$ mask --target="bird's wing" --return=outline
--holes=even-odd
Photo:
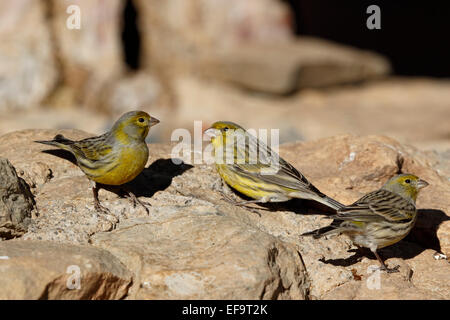
[[[325,196],[299,172],[293,166],[283,159],[269,147],[252,135],[248,133],[244,135],[240,135],[236,138],[238,147],[232,149],[228,148],[227,152],[234,152],[234,163],[230,165],[230,169],[241,175],[245,176],[251,179],[257,179],[270,184],[275,184],[285,188],[318,194],[320,196]]]
[[[338,210],[337,218],[341,220],[366,221],[378,221],[387,220],[393,222],[400,222],[406,220],[410,220],[413,216],[416,209],[414,203],[392,192],[381,189],[366,195],[351,205],[345,207]]]
[[[77,141],[72,144],[71,148],[80,164],[81,164],[91,169],[104,165],[112,160],[109,156],[113,150],[112,146],[108,142],[108,134],[102,134],[104,135],[89,138]]]

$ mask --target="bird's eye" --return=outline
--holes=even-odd
[[[145,122],[145,119],[141,117],[142,118],[138,118],[138,121],[142,123]]]
[[[228,127],[224,127],[224,129],[223,129],[225,132],[228,131],[229,128]]]
[[[411,180],[410,179],[406,179],[405,182],[405,183],[410,184],[411,182]]]

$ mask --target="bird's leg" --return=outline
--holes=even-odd
[[[99,215],[99,219],[104,221],[109,224],[109,227],[103,231],[110,231],[114,229],[115,229],[116,225],[119,221],[117,217],[112,214],[111,213],[109,209],[101,205],[98,196],[98,192],[101,187],[96,183],[92,181],[93,185],[92,187],[94,199],[94,207],[98,213],[102,214],[103,215]]]
[[[94,208],[100,213],[106,214],[110,214],[110,210],[100,204],[100,202],[98,196],[99,186],[98,188],[97,183],[94,183],[94,185],[92,188],[94,199]]]
[[[148,207],[152,205],[151,204],[147,202],[142,201],[138,199],[135,194],[130,191],[124,189],[126,197],[128,197],[131,201],[132,202],[134,207],[136,207],[137,204],[141,205],[146,211],[148,215],[149,213],[149,211]]]
[[[394,273],[399,272],[398,267],[399,269],[399,265],[393,268],[388,268],[385,264],[384,262],[376,251],[377,250],[372,250],[372,251],[380,263],[381,265],[380,269],[383,271],[386,271],[388,273]]]
[[[233,199],[222,190],[220,192],[224,200],[234,205],[239,206],[244,206],[250,208],[252,208],[247,206],[247,205],[251,203],[262,203],[267,202],[263,200],[265,199],[258,199],[241,201],[237,201]]]

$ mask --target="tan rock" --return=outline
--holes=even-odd
[[[114,122],[121,115],[108,116],[101,114],[97,111],[76,108],[72,109],[53,109],[41,107],[39,108],[33,108],[29,110],[19,110],[16,112],[3,114],[0,120],[0,135],[15,131],[26,130],[30,128],[50,129],[73,128],[95,134],[101,134],[108,130]]]
[[[31,213],[34,208],[34,200],[29,187],[24,180],[18,177],[15,169],[7,159],[0,158],[0,238],[6,239],[21,236],[26,232],[31,219]]]
[[[143,37],[143,63],[147,66],[164,64],[160,67],[166,67],[172,70],[178,68],[183,64],[190,63],[197,54],[206,48],[238,46],[244,43],[277,43],[287,41],[292,37],[292,27],[289,22],[291,14],[287,6],[280,1],[270,0],[251,0],[244,2],[237,0],[221,0],[212,2],[207,0],[193,1],[173,0],[158,2],[140,0],[135,2],[139,13],[139,28]]]
[[[92,239],[92,244],[106,249],[121,259],[135,274],[136,281],[131,289],[129,298],[134,299],[305,299],[309,283],[303,264],[297,252],[292,246],[284,244],[272,236],[228,216],[208,202],[190,201],[185,197],[187,204],[182,207],[164,206],[153,209],[149,218],[130,219],[120,224],[115,231],[107,233],[97,233]]]
[[[413,258],[408,258],[404,261],[397,259],[389,259],[393,265],[400,264],[401,272],[394,274],[388,274],[371,269],[379,265],[376,263],[365,261],[353,269],[354,278],[350,281],[341,286],[335,288],[324,295],[322,299],[337,299],[342,300],[346,299],[383,300],[413,300],[436,299],[447,299],[450,295],[450,288],[448,280],[449,264],[447,260],[436,260],[433,256],[433,250],[425,250],[411,243],[403,242],[396,246],[397,252],[401,248],[402,254],[413,255],[418,254]]]
[[[98,215],[93,209],[91,192],[87,178],[69,161],[41,152],[45,147],[29,141],[55,135],[57,131],[28,130],[0,137],[0,154],[10,156],[11,163],[31,181],[39,181],[32,190],[41,214],[35,219],[22,239],[40,239],[70,243],[92,243],[111,252],[135,274],[135,283],[129,291],[129,299],[144,298],[269,298],[350,299],[417,298],[446,299],[450,297],[448,287],[450,272],[448,259],[435,253],[448,254],[449,200],[448,159],[440,154],[420,151],[384,136],[341,136],[309,142],[282,145],[279,154],[291,163],[322,191],[345,203],[350,203],[369,191],[375,190],[400,169],[417,174],[431,184],[420,193],[417,204],[421,212],[417,225],[408,237],[397,244],[379,251],[389,266],[400,265],[400,274],[381,274],[382,291],[372,290],[365,284],[372,274],[368,269],[370,265],[378,266],[376,259],[368,252],[359,260],[354,247],[345,236],[316,240],[310,237],[299,237],[303,233],[329,224],[330,220],[323,216],[330,212],[314,202],[298,200],[254,212],[234,206],[223,200],[221,192],[240,199],[224,185],[212,165],[176,165],[171,161],[173,144],[152,144],[147,168],[130,186],[140,198],[152,204],[149,216],[139,207],[134,208],[127,199],[120,198],[115,192],[100,190],[101,202],[111,210],[111,215]],[[33,159],[38,159],[53,170],[53,178],[45,179],[45,173],[35,169]],[[66,131],[67,136],[82,137],[84,132]],[[8,151],[11,142],[16,148]],[[232,270],[233,277],[225,270]]]
[[[348,47],[313,38],[300,38],[294,41],[277,45],[269,44],[245,45],[226,50],[221,49],[217,51],[208,52],[202,63],[201,69],[207,76],[228,81],[248,89],[277,94],[284,94],[291,93],[301,88],[310,88],[356,82],[382,76],[388,73],[390,69],[389,62],[382,57],[374,53],[361,51]]]
[[[57,54],[62,70],[62,84],[69,89],[71,98],[67,99],[66,103],[70,105],[77,102],[82,102],[92,106],[97,100],[98,94],[106,83],[122,74],[124,69],[120,36],[121,18],[124,2],[123,0],[116,0],[105,2],[97,0],[91,1],[83,0],[75,2],[67,0],[61,1],[51,0],[51,6],[52,20],[51,24],[57,48]],[[77,11],[66,12],[71,5],[75,5],[79,9],[80,17],[80,28],[69,28],[67,24],[73,22],[72,17]]]
[[[41,152],[44,150],[56,150],[56,148],[49,147],[33,142],[36,140],[50,140],[58,133],[62,134],[72,139],[81,139],[92,135],[76,130],[64,129],[62,130],[25,130],[6,134],[0,137],[0,155],[10,161],[16,169],[19,176],[23,178],[27,183],[33,189],[42,185],[53,178],[57,178],[67,176],[78,176],[83,174],[76,165],[64,158],[58,157],[49,153]],[[66,153],[62,152],[62,155],[73,161],[75,159]],[[61,155],[61,151],[56,153]]]
[[[214,1],[202,0],[188,1],[178,0],[158,1],[134,0],[139,14],[138,24],[142,42],[142,49],[141,62],[145,69],[154,71],[161,82],[163,93],[161,102],[166,106],[173,107],[177,105],[177,97],[173,81],[182,73],[190,71],[197,72],[202,67],[197,64],[199,57],[211,48],[218,48],[237,47],[245,43],[268,43],[275,44],[287,41],[292,37],[291,14],[287,5],[280,1],[274,0],[250,0],[245,2],[237,0],[224,0]]]
[[[27,109],[40,103],[52,90],[57,80],[57,74],[50,31],[46,22],[46,5],[44,1],[24,0],[16,1],[1,1],[0,6],[0,79],[2,79],[0,86],[0,109],[3,113],[7,109]]]
[[[0,280],[1,288],[0,299],[12,299],[16,300],[31,299],[121,299],[125,297],[132,282],[131,274],[120,261],[107,251],[87,246],[79,246],[40,241],[21,241],[12,240],[0,242],[0,269],[2,273]]]
[[[103,109],[107,110],[119,118],[122,114],[131,110],[149,110],[150,107],[154,106],[160,94],[161,86],[158,80],[150,74],[146,72],[137,72],[137,73],[129,75],[109,84],[107,88],[104,90],[102,99]]]

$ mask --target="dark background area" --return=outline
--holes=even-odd
[[[294,15],[296,34],[315,36],[364,49],[369,49],[385,55],[391,60],[395,74],[401,75],[416,76],[450,77],[450,1],[420,1],[394,0],[379,1],[345,0],[341,1],[331,0],[285,0],[292,8]],[[369,30],[366,26],[366,20],[371,15],[366,13],[367,7],[373,4],[378,5],[381,10],[381,30]]]
[[[139,69],[140,65],[140,59],[141,41],[139,32],[137,24],[138,14],[137,10],[135,6],[131,0],[127,0],[123,13],[122,22],[123,20],[121,38],[123,47],[123,51],[126,64],[130,69],[135,70]]]

